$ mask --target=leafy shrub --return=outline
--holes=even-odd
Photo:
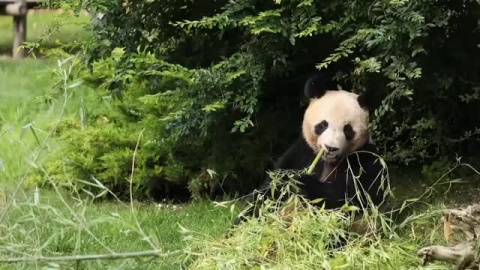
[[[130,65],[138,72],[133,77],[131,73],[116,74],[113,66],[124,57],[124,51],[116,48],[109,57],[92,62],[88,71],[81,62],[76,66],[79,71],[77,77],[83,79],[85,94],[73,93],[83,99],[80,112],[63,121],[56,131],[57,141],[61,142],[61,147],[46,159],[45,166],[48,176],[58,182],[76,180],[86,190],[96,186],[84,183],[98,181],[118,195],[128,195],[129,180],[132,176],[132,158],[139,142],[133,179],[139,199],[148,194],[158,197],[188,198],[191,193],[196,199],[205,195],[215,195],[242,190],[247,190],[249,186],[233,177],[225,179],[228,174],[238,170],[245,164],[252,167],[260,163],[257,156],[249,156],[253,153],[248,144],[256,139],[253,134],[245,137],[229,138],[232,127],[228,119],[214,123],[214,118],[223,107],[221,103],[238,102],[240,109],[243,99],[214,101],[195,98],[192,93],[175,91],[179,86],[191,91],[215,91],[221,88],[232,89],[232,97],[237,84],[247,79],[238,78],[233,70],[225,80],[214,79],[214,74],[224,70],[231,70],[231,65],[218,65],[210,69],[189,70],[157,59],[150,53],[139,53],[125,61],[124,65]],[[120,84],[130,90],[111,95],[107,92],[111,85]],[[207,139],[212,137],[223,141],[233,139],[229,145],[212,143]],[[197,125],[212,126],[202,133],[196,133]],[[87,87],[97,85],[99,79],[104,82],[95,93]],[[46,179],[41,175],[37,175],[30,181],[41,182]],[[184,118],[191,119],[191,126],[182,124]],[[154,92],[152,80],[159,89],[166,89],[160,92]],[[234,127],[242,130],[246,128],[240,124]],[[239,158],[243,160],[243,164],[235,163]],[[253,70],[244,71],[246,77]],[[163,75],[163,79],[158,80],[159,73]],[[260,176],[261,168],[256,171]],[[219,99],[227,97],[219,95]],[[196,107],[196,111],[188,106]]]
[[[84,44],[85,58],[91,71],[82,75],[94,88],[109,91],[115,105],[109,113],[120,117],[114,124],[130,135],[145,128],[145,136],[142,146],[151,150],[138,165],[145,168],[145,174],[137,175],[139,183],[145,183],[150,176],[159,187],[175,181],[180,184],[191,183],[190,190],[199,195],[217,188],[241,191],[252,187],[260,178],[271,156],[275,156],[301,129],[292,127],[292,123],[299,123],[304,105],[299,99],[301,87],[308,74],[318,68],[327,69],[342,86],[360,92],[369,91],[379,106],[375,111],[373,121],[374,138],[388,161],[403,164],[425,163],[439,156],[451,156],[452,151],[465,155],[474,154],[478,149],[479,119],[471,116],[478,112],[479,100],[478,90],[479,70],[477,60],[479,39],[477,18],[480,10],[477,2],[468,0],[453,2],[393,0],[371,1],[313,1],[309,0],[275,1],[238,0],[234,1],[128,1],[110,0],[90,2],[72,0],[61,2],[74,10],[86,9],[105,14],[100,23],[93,26],[93,39]],[[127,153],[132,153],[133,138],[129,138],[129,148],[113,147],[103,154],[93,154],[101,160],[115,163],[88,172],[111,171],[102,173],[106,182],[124,178],[131,168],[124,166]],[[102,128],[92,124],[91,129]],[[90,134],[102,135],[92,130]]]

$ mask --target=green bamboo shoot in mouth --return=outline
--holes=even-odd
[[[307,171],[307,174],[312,174],[314,170],[314,169],[319,161],[322,157],[324,152],[323,148],[320,148],[320,149],[316,157],[312,163]]]

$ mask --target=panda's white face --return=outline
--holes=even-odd
[[[322,147],[324,151],[324,161],[331,163],[335,163],[345,156],[361,147],[368,142],[370,136],[368,128],[369,120],[368,111],[361,107],[357,99],[359,95],[341,90],[327,91],[321,98],[314,98],[310,100],[310,103],[305,113],[303,123],[303,135],[310,147],[316,152]]]

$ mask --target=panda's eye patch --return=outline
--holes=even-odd
[[[318,135],[322,134],[328,127],[328,122],[324,120],[323,121],[316,125],[315,126],[314,131],[315,129],[315,134]]]
[[[349,142],[350,141],[354,138],[355,134],[355,132],[350,124],[346,124],[348,125],[345,125],[343,130],[346,138]]]

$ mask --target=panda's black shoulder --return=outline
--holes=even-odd
[[[297,139],[297,141],[290,146],[282,155],[277,161],[275,165],[275,169],[289,169],[296,170],[303,169],[312,163],[315,157],[315,153],[313,151],[302,136]]]

